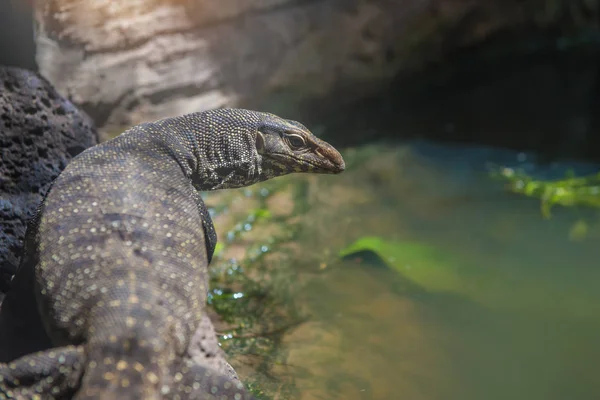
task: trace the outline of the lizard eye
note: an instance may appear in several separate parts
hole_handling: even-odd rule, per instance
[[[305,140],[299,135],[295,134],[291,134],[286,136],[287,140],[288,143],[293,150],[296,150],[306,146]]]

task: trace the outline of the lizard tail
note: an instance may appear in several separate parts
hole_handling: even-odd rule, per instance
[[[173,378],[159,387],[157,375],[152,371],[143,371],[140,364],[132,370],[122,368],[124,361],[120,361],[116,364],[118,371],[106,369],[100,371],[88,370],[83,379],[81,388],[73,399],[78,400],[135,400],[139,399],[152,400],[157,400],[165,398],[176,398],[194,400],[213,400],[224,399],[247,400],[257,400],[253,395],[246,391],[242,383],[237,380],[224,376],[201,365],[186,366],[185,364],[179,365],[178,371],[173,374]]]
[[[81,382],[80,388],[74,397],[75,400],[135,400],[140,399],[157,400],[163,398],[162,387],[166,383],[164,374],[158,363],[150,357],[145,357],[144,353],[123,354],[116,351],[106,352],[90,351]],[[147,362],[140,362],[143,358]]]
[[[77,400],[135,400],[139,399],[158,400],[164,398],[161,394],[160,389],[155,383],[151,382],[142,374],[138,371],[128,368],[120,370],[112,368],[90,369],[88,363],[88,369],[83,378],[80,389],[73,398]],[[152,373],[147,372],[146,374],[152,376]]]

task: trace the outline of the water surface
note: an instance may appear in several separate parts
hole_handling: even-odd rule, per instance
[[[600,225],[597,210],[554,208],[551,220],[542,219],[539,201],[506,192],[501,182],[489,180],[488,164],[522,166],[541,177],[560,177],[572,166],[582,173],[597,170],[597,166],[568,164],[540,165],[530,156],[500,150],[443,147],[422,143],[399,146],[376,146],[347,152],[351,165],[343,175],[311,178],[306,195],[310,210],[304,218],[300,241],[304,256],[294,261],[294,278],[300,287],[297,301],[311,319],[286,335],[282,348],[287,354],[287,366],[278,370],[279,378],[296,382],[300,399],[409,399],[413,400],[484,399],[600,399],[600,377],[596,368],[600,355]],[[363,235],[375,235],[392,240],[417,242],[433,246],[449,256],[467,278],[477,277],[485,302],[456,293],[430,292],[371,258],[333,261],[336,252]],[[588,228],[584,235],[573,235],[572,227],[583,220]]]

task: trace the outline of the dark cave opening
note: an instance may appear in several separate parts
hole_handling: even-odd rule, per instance
[[[543,159],[554,160],[567,158],[600,161],[600,38],[587,37],[565,43],[559,34],[552,32],[512,32],[498,34],[475,46],[456,49],[423,69],[398,75],[395,80],[374,95],[344,107],[344,111],[326,112],[325,125],[332,131],[345,132],[340,144],[355,145],[382,139],[424,139],[448,143],[486,145],[538,153]]]
[[[32,70],[37,72],[37,66],[35,58],[36,49],[34,37],[34,24],[33,13],[30,1],[20,0],[5,0],[0,3],[0,65],[22,68]]]

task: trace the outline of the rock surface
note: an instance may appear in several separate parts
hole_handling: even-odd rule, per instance
[[[341,86],[387,81],[397,70],[402,60],[395,55],[406,45],[401,39],[408,22],[430,2],[420,0],[403,2],[355,0],[350,1],[234,0],[215,2],[207,0],[167,0],[115,2],[108,1],[50,0],[39,4],[36,16],[39,27],[37,34],[37,59],[40,71],[93,117],[101,130],[113,133],[119,127],[165,116],[223,106],[242,106],[250,108],[266,108],[275,112],[289,110],[301,101],[324,96]]]
[[[225,354],[219,344],[213,324],[209,316],[205,314],[202,319],[200,325],[196,331],[188,348],[188,355],[192,363],[205,366],[237,380],[240,380],[234,369],[225,359]]]
[[[97,143],[97,133],[89,117],[77,109],[74,105],[59,94],[45,79],[30,71],[14,68],[0,67],[0,278],[0,290],[6,290],[9,278],[15,272],[19,262],[22,242],[25,233],[27,221],[32,215],[53,181],[72,158],[85,149]]]

